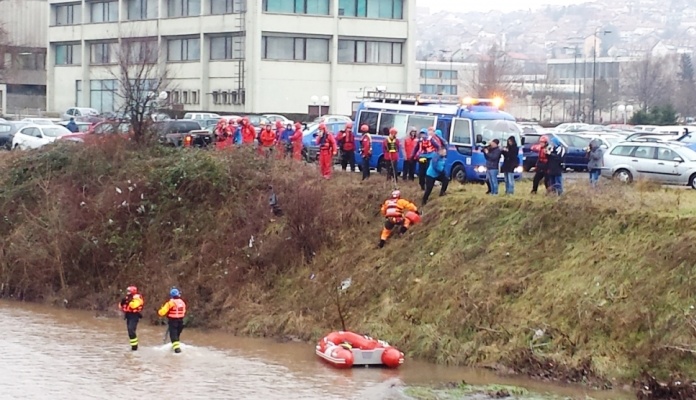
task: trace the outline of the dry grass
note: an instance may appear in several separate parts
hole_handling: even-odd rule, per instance
[[[631,378],[643,371],[696,373],[690,349],[696,344],[696,329],[692,328],[696,193],[640,183],[629,187],[607,183],[591,190],[586,181],[568,182],[564,197],[529,195],[530,183],[519,183],[515,197],[485,197],[485,186],[453,184],[448,197],[435,197],[424,211],[424,223],[413,228],[406,237],[392,239],[382,251],[375,248],[382,222],[377,210],[392,186],[379,176],[362,185],[356,175],[338,173],[330,182],[320,179],[315,168],[284,161],[263,161],[250,152],[214,153],[135,150],[113,143],[97,148],[57,148],[2,159],[7,172],[0,188],[0,204],[8,217],[1,225],[3,261],[0,271],[1,293],[27,299],[67,298],[76,307],[107,309],[127,284],[137,283],[154,302],[171,285],[180,285],[190,303],[192,323],[248,335],[269,336],[292,335],[309,341],[341,326],[336,303],[341,305],[349,329],[383,338],[400,346],[410,356],[448,364],[489,365],[506,364],[516,370],[534,374],[528,364],[562,363],[570,380],[596,376]],[[273,184],[285,215],[273,219],[267,203],[267,185]],[[408,183],[400,189],[419,204],[421,192]],[[350,276],[353,285],[337,297],[336,286]]]

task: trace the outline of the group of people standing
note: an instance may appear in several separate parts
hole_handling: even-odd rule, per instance
[[[563,194],[563,173],[564,169],[563,160],[565,156],[566,150],[558,138],[552,137],[550,141],[546,136],[542,136],[537,144],[532,145],[532,151],[538,152],[538,157],[535,169],[535,174],[533,178],[532,194],[536,194],[538,190],[539,184],[543,181],[546,188],[547,192],[559,195]]]
[[[505,146],[501,147],[499,139],[494,139],[489,143],[483,147],[482,151],[486,160],[486,184],[488,189],[486,194],[494,195],[498,195],[499,186],[498,181],[498,175],[500,171],[504,174],[505,190],[505,195],[510,195],[514,194],[515,179],[514,175],[516,170],[519,166],[519,148],[515,136],[510,136],[507,140]],[[502,167],[500,163],[502,157]]]
[[[284,128],[281,121],[276,122],[275,127],[270,124],[262,125],[258,135],[255,128],[250,122],[247,117],[236,120],[228,120],[222,117],[217,124],[214,130],[216,137],[215,145],[217,149],[222,149],[229,148],[235,145],[253,145],[258,142],[258,149],[259,153],[269,156],[275,152],[278,158],[288,157],[292,156],[293,159],[301,160],[302,156],[302,147],[303,129],[302,124],[298,123],[292,124],[288,123]]]

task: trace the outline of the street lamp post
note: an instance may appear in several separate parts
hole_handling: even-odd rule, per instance
[[[623,125],[627,125],[627,113],[631,113],[633,110],[633,106],[631,105],[624,105],[622,104],[618,106],[618,111],[622,113],[623,115]]]
[[[455,55],[456,55],[463,50],[461,48],[459,49],[450,55],[450,91],[452,91],[453,85],[453,60]],[[455,93],[449,93],[452,94],[457,94]]]
[[[594,124],[595,122],[595,116],[596,100],[595,96],[596,84],[596,73],[597,65],[596,61],[597,57],[597,38],[600,28],[597,28],[595,31],[593,41],[593,73],[592,90],[591,113],[591,123]],[[603,34],[605,35],[612,32],[610,31],[604,31]]]

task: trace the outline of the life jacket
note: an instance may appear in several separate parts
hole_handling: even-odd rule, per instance
[[[141,294],[135,294],[131,296],[126,298],[126,303],[122,306],[122,310],[123,312],[132,313],[138,313],[142,311],[144,304],[144,300]],[[130,305],[131,301],[135,299],[141,299],[140,304],[139,306],[135,308],[131,308]]]
[[[178,298],[170,299],[170,307],[167,316],[168,318],[179,319],[184,318],[186,311],[186,304],[182,299]]]
[[[319,140],[319,144],[320,150],[329,151],[330,151],[333,146],[331,141],[328,137],[329,133],[325,131],[323,135]]]
[[[371,136],[366,133],[362,135],[361,140],[361,148],[362,154],[371,154],[371,150],[372,140]]]
[[[386,201],[386,210],[385,217],[390,218],[403,218],[403,210],[399,203],[399,199],[390,199]]]
[[[422,154],[423,153],[431,153],[435,151],[435,147],[432,142],[429,138],[427,138],[422,140],[420,149]]]
[[[386,139],[387,151],[390,153],[397,153],[398,151],[396,143],[397,138],[388,138]]]

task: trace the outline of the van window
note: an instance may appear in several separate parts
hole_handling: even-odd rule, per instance
[[[378,112],[368,111],[361,111],[359,118],[359,126],[366,125],[369,127],[369,134],[377,134],[379,114]]]
[[[514,122],[505,120],[474,120],[473,126],[477,144],[483,142],[488,143],[497,138],[502,146],[505,144],[510,136],[514,137],[517,144],[520,145],[521,141],[521,130]]]
[[[453,120],[453,126],[452,131],[450,137],[450,143],[457,145],[472,145],[471,134],[471,121],[467,119],[460,119],[458,118]]]
[[[442,119],[438,118],[437,122],[436,129],[441,131],[444,137],[442,138],[447,137],[447,133],[450,132],[451,121],[446,119]]]
[[[632,154],[635,147],[633,146],[616,146],[611,152],[612,155],[623,156],[629,156]]]
[[[407,130],[409,129],[407,125],[408,119],[408,115],[404,114],[395,114],[382,112],[381,115],[379,125],[379,130],[378,134],[385,136],[389,136],[389,132],[392,127],[396,128],[398,132],[397,134],[397,138],[404,138],[408,136]]]
[[[436,117],[432,116],[414,115],[410,115],[408,119],[408,127],[415,127],[417,131],[419,131],[424,128],[428,129],[427,128],[436,126]]]

